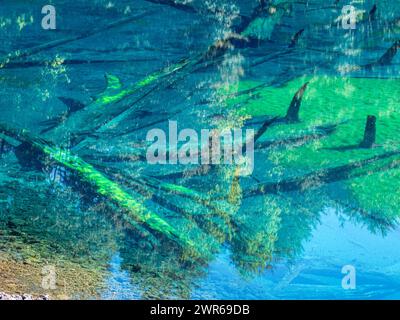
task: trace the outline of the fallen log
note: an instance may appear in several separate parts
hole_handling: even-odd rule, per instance
[[[193,242],[184,235],[180,233],[164,219],[149,210],[137,199],[103,174],[91,165],[83,160],[67,151],[54,146],[50,144],[42,139],[34,137],[26,130],[14,129],[4,124],[0,124],[0,132],[5,140],[9,136],[11,141],[17,140],[22,144],[30,146],[30,148],[38,153],[40,161],[51,160],[71,170],[79,176],[81,180],[89,184],[99,195],[103,196],[117,205],[124,210],[123,219],[131,225],[131,220],[145,225],[151,229],[160,233],[183,246],[184,248],[189,249],[194,253],[198,253],[196,246]]]
[[[297,177],[290,178],[279,182],[268,182],[260,183],[249,189],[243,191],[243,197],[246,198],[263,195],[270,193],[275,194],[284,192],[301,191],[319,187],[325,184],[346,180],[371,174],[371,173],[396,168],[400,165],[400,159],[397,157],[400,155],[400,151],[392,151],[383,154],[359,161],[355,161],[349,164],[326,169],[322,169]],[[389,162],[378,163],[378,161],[390,159]],[[375,168],[370,167],[371,164],[376,164]],[[395,159],[390,160],[393,156]]]

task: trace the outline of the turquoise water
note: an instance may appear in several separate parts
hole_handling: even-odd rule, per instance
[[[400,39],[400,5],[394,1],[365,1],[353,4],[360,13],[355,30],[342,29],[340,17],[344,3],[328,4],[324,1],[273,1],[258,10],[259,1],[164,1],[50,1],[56,11],[56,29],[42,29],[42,1],[3,1],[0,5],[0,144],[0,273],[0,291],[46,294],[58,299],[399,299],[400,271],[398,192],[397,132],[378,117],[397,123],[398,112],[391,107],[400,102],[396,85],[400,69],[399,57],[393,44]],[[235,165],[205,166],[177,164],[150,164],[146,159],[146,134],[157,127],[168,133],[169,121],[177,121],[179,129],[246,128],[259,129],[268,117],[276,116],[277,105],[286,111],[295,92],[292,87],[304,77],[311,80],[305,96],[308,106],[316,106],[324,96],[333,108],[329,119],[352,121],[353,107],[375,106],[378,133],[387,130],[381,145],[365,150],[354,144],[352,133],[341,142],[351,144],[351,154],[347,153],[349,145],[338,145],[340,151],[324,159],[323,136],[297,143],[282,142],[282,137],[297,138],[315,132],[318,119],[303,119],[300,106],[300,124],[286,123],[284,118],[260,140],[278,143],[278,147],[255,148],[253,175],[237,178]],[[43,288],[41,269],[47,265],[55,266],[57,276],[56,289]],[[355,269],[353,288],[342,287],[344,265]],[[359,162],[384,152],[395,152],[390,163],[378,157],[365,164]],[[354,88],[366,78],[377,81],[364,92]],[[348,80],[342,88],[329,88],[330,78],[334,84],[344,77]],[[296,159],[297,153],[316,160],[312,167],[306,166],[313,161]],[[242,119],[243,111],[252,109],[254,119]],[[357,168],[342,167],[347,173],[336,172],[338,167],[355,163]],[[380,103],[380,96],[391,103],[390,108]],[[336,105],[332,92],[342,97]],[[232,94],[244,99],[232,103]],[[363,138],[364,122],[358,138]],[[314,153],[307,153],[310,144]]]

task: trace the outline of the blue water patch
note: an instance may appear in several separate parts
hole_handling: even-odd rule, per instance
[[[109,273],[105,281],[106,289],[102,292],[101,297],[102,299],[111,300],[135,300],[140,299],[140,294],[138,294],[138,288],[131,283],[131,279],[128,272],[121,270],[121,256],[117,253],[111,258],[109,269]]]
[[[304,244],[304,251],[301,256],[291,261],[279,261],[271,270],[267,270],[256,276],[243,277],[231,262],[228,250],[221,254],[211,263],[206,277],[196,283],[196,288],[192,294],[192,299],[360,299],[399,299],[398,287],[400,280],[400,252],[395,248],[400,238],[399,229],[394,230],[385,236],[371,234],[366,228],[348,221],[344,222],[340,220],[334,210],[328,209],[324,214],[320,223],[314,231],[311,239]],[[343,289],[342,284],[343,275],[342,268],[346,265],[354,265],[356,272],[356,289]]]
[[[353,2],[345,15],[342,1],[327,1],[169,0],[110,0],[56,0],[48,8],[38,1],[3,0],[0,7],[0,243],[1,268],[13,270],[16,264],[23,270],[10,282],[0,278],[0,290],[31,290],[33,294],[114,299],[400,299],[399,168],[400,143],[398,139],[400,82],[400,4],[391,0],[370,0]],[[45,264],[69,269],[64,274],[79,274],[78,280],[62,279],[73,292],[48,292],[42,287],[40,270]]]

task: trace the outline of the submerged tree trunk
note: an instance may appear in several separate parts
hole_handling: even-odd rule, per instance
[[[376,135],[376,117],[371,115],[370,114],[367,118],[364,134],[364,138],[360,145],[361,148],[371,148],[375,145]]]

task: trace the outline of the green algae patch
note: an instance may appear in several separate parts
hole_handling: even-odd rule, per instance
[[[101,94],[90,107],[95,109],[99,108],[103,108],[110,104],[117,102],[130,95],[133,94],[140,89],[151,84],[157,80],[161,77],[169,74],[183,65],[177,63],[173,68],[169,67],[160,72],[156,72],[147,76],[143,79],[126,88],[127,89],[122,89],[122,85],[118,77],[110,75],[107,75],[107,87],[104,93]]]
[[[388,224],[395,222],[396,223],[399,216],[400,196],[400,187],[399,183],[400,179],[400,171],[398,168],[400,164],[399,156],[397,159],[392,159],[385,161],[382,171],[374,170],[374,166],[371,166],[369,174],[365,176],[359,177],[346,181],[346,186],[349,191],[356,201],[356,205],[369,211],[373,214],[379,213],[380,217],[385,219]]]
[[[320,139],[310,140],[300,146],[291,146],[283,144],[278,148],[271,148],[265,155],[273,166],[269,174],[271,179],[281,179],[319,171],[323,174],[323,170],[346,165],[386,154],[400,149],[400,140],[397,135],[400,124],[400,114],[398,110],[400,103],[400,80],[393,79],[348,78],[322,76],[297,78],[280,87],[269,87],[255,81],[245,81],[239,87],[239,93],[231,96],[229,106],[234,109],[244,118],[256,119],[261,116],[284,117],[295,93],[304,83],[310,82],[304,94],[300,108],[300,122],[296,123],[280,122],[268,129],[259,141],[277,141],[309,134],[319,126],[337,125],[335,132]],[[387,160],[377,160],[377,164],[373,163],[362,169],[353,171],[344,183],[347,189],[361,208],[374,212],[379,212],[388,217],[396,217],[399,204],[399,170],[394,169],[398,156]],[[363,138],[367,115],[376,115],[376,146],[372,148],[358,148]],[[362,176],[358,177],[359,172]]]
[[[120,80],[117,76],[109,74],[106,75],[107,85],[107,89],[105,90],[117,90],[121,88],[122,86],[122,84]]]
[[[122,84],[118,77],[111,75],[106,75],[107,85],[106,90],[99,96],[90,108],[102,108],[109,104],[117,102],[121,100],[125,97],[135,93],[138,90],[153,83],[161,78],[179,70],[187,64],[186,60],[178,63],[168,66],[160,71],[157,71],[147,76],[124,89],[122,89]]]

